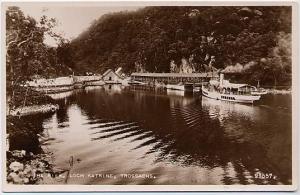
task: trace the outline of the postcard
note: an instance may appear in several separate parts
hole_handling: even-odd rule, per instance
[[[292,191],[297,190],[297,132],[298,122],[296,118],[298,101],[296,75],[299,71],[296,55],[298,49],[297,2],[229,2],[83,2],[2,2],[2,94],[2,177],[4,192],[98,191]]]

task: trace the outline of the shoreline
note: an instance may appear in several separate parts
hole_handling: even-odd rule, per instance
[[[10,115],[13,116],[23,116],[36,114],[45,113],[53,113],[60,108],[58,104],[42,104],[44,105],[39,105],[25,106],[19,107],[10,111]]]
[[[268,94],[279,95],[292,94],[292,90],[290,89],[266,89],[268,93]]]
[[[32,105],[27,106],[21,105],[16,106],[9,110],[8,108],[8,117],[9,115],[16,116],[21,116],[34,114],[45,113],[53,113],[57,110],[59,109],[59,105],[55,104],[55,98],[52,97],[53,95],[62,93],[67,92],[71,92],[78,89],[78,88],[73,85],[69,88],[66,91],[65,86],[58,86],[54,87],[53,86],[51,90],[44,90],[48,88],[49,87],[37,87],[31,88],[30,86],[30,90],[36,92],[41,99],[40,102],[36,103],[37,102],[28,103]],[[265,88],[264,88],[267,92],[267,94],[275,95],[279,95],[292,94],[292,92],[291,87],[286,86],[285,89]],[[146,84],[141,85],[142,86],[158,88],[162,88],[166,89],[166,86],[162,84],[158,83],[153,85],[145,83]],[[95,84],[92,83],[85,86],[81,88],[88,87],[94,87],[108,85],[113,85],[115,84],[110,84],[105,82],[100,84],[99,83]],[[128,85],[130,86],[136,86],[134,85]],[[28,97],[29,99],[32,97]]]
[[[43,130],[42,124],[29,123],[26,121],[26,117],[34,116],[39,117],[50,116],[60,108],[55,102],[53,98],[42,92],[36,91],[21,86],[16,88],[14,97],[9,99],[11,102],[7,103],[6,128],[7,141],[6,154],[7,159],[6,164],[6,173],[7,177],[6,179],[8,183],[17,184],[38,184],[41,179],[38,175],[41,174],[53,172],[51,164],[51,153],[47,152],[42,149],[40,135]]]

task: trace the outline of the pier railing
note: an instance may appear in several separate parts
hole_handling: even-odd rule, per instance
[[[189,83],[200,83],[207,82],[211,79],[218,78],[219,76],[217,73],[213,72],[207,72],[205,73],[132,73],[131,75],[131,79],[135,81],[144,82],[155,82],[174,83],[180,83],[180,82],[184,84]]]

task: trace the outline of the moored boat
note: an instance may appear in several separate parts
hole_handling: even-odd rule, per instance
[[[193,91],[194,87],[193,83],[185,83],[185,84],[181,82],[177,84],[168,84],[164,86],[166,87],[164,88],[173,90],[188,91]]]
[[[265,95],[269,92],[267,90],[263,89],[259,89],[251,91],[251,95]]]
[[[167,89],[178,90],[184,91],[185,90],[185,86],[183,84],[179,83],[180,84],[167,84],[166,87]]]
[[[233,102],[244,103],[253,103],[261,98],[261,95],[257,94],[252,94],[252,92],[257,90],[256,87],[246,84],[239,84],[231,83],[227,80],[224,80],[224,76],[222,73],[220,76],[220,81],[212,80],[205,86],[202,86],[202,94],[207,97],[214,99]]]
[[[256,88],[253,90],[251,92],[252,95],[265,95],[269,92],[263,88],[260,87],[259,81],[258,80],[257,88]]]

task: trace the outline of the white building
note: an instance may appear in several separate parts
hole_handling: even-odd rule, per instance
[[[105,83],[117,84],[121,83],[123,79],[117,74],[112,70],[110,69],[108,69],[103,75],[102,77]]]

